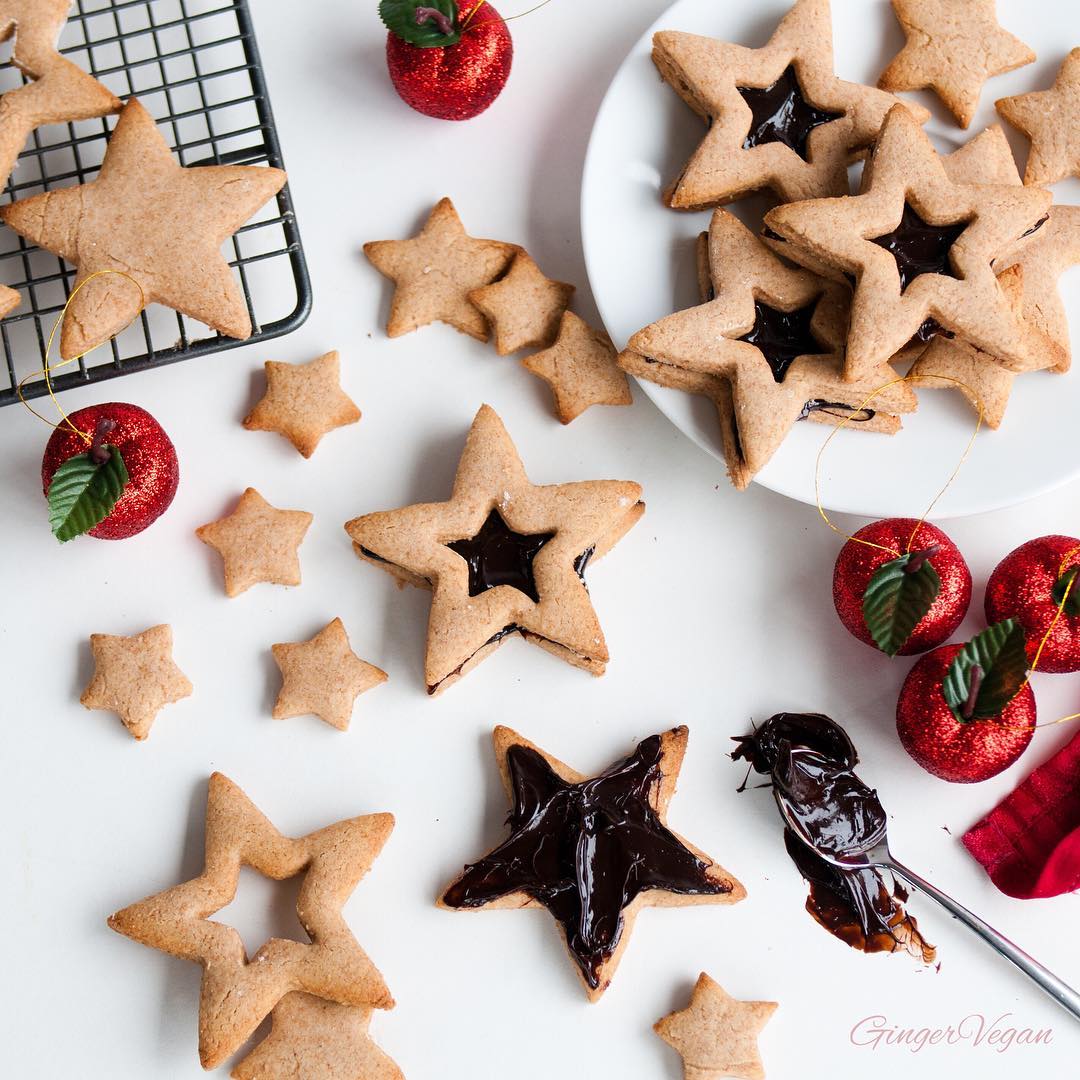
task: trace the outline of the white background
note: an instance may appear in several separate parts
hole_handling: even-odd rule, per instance
[[[471,232],[523,243],[549,275],[579,283],[578,310],[591,319],[577,220],[580,168],[593,113],[621,57],[662,8],[663,0],[576,4],[560,1],[516,24],[514,76],[494,109],[465,126],[426,121],[398,103],[386,77],[374,4],[343,0],[297,5],[257,0],[254,14],[317,298],[311,320],[292,337],[63,395],[66,409],[115,398],[145,405],[169,429],[181,455],[182,486],[170,513],[143,536],[117,544],[82,539],[60,549],[49,535],[37,472],[47,430],[20,408],[6,409],[0,421],[5,589],[0,619],[5,746],[0,773],[6,871],[0,901],[4,930],[3,1075],[22,1078],[195,1078],[198,968],[120,939],[104,925],[110,911],[200,872],[206,776],[224,770],[283,831],[298,835],[352,814],[390,809],[399,823],[383,854],[345,909],[352,928],[388,980],[399,1007],[374,1019],[373,1034],[411,1080],[677,1079],[680,1059],[649,1030],[706,969],[736,996],[781,1002],[761,1041],[769,1078],[952,1076],[1074,1075],[1080,1028],[960,927],[916,897],[913,906],[943,961],[939,973],[901,957],[864,957],[835,942],[803,912],[804,887],[786,856],[768,792],[734,793],[743,770],[726,759],[731,737],[780,709],[824,710],[847,724],[863,756],[862,775],[883,793],[897,853],[1077,985],[1076,897],[1021,903],[999,895],[957,837],[1073,733],[1063,726],[1040,732],[1023,762],[996,780],[965,789],[924,774],[898,746],[892,718],[907,660],[888,661],[847,636],[832,612],[829,578],[839,543],[810,509],[755,488],[742,495],[642,397],[631,409],[594,409],[565,430],[551,417],[547,387],[495,352],[440,326],[391,342],[383,335],[389,288],[358,253],[364,240],[410,235],[438,196],[451,194]],[[589,576],[613,660],[598,681],[514,640],[435,702],[424,695],[422,661],[428,597],[355,560],[341,526],[352,515],[446,496],[466,428],[483,400],[500,411],[535,482],[614,477],[644,484],[647,516]],[[441,886],[501,837],[505,805],[488,745],[493,724],[508,723],[581,770],[601,769],[649,733],[686,722],[692,737],[670,823],[742,878],[750,897],[739,906],[645,912],[606,998],[589,1006],[546,913],[450,914],[432,906]],[[148,742],[136,745],[114,716],[82,709],[77,699],[90,674],[89,633],[134,633],[163,620],[174,625],[176,660],[195,684],[194,696],[161,712]],[[358,653],[390,672],[390,682],[360,699],[348,734],[309,718],[274,723],[268,714],[279,684],[269,645],[308,637],[340,614]],[[313,511],[300,589],[261,586],[227,601],[217,556],[193,537],[193,528],[224,513],[248,484],[279,506]],[[303,361],[333,347],[342,351],[344,385],[365,412],[361,424],[330,434],[310,462],[274,435],[242,430],[264,359]],[[1048,532],[1077,532],[1080,491],[1072,487],[1015,510],[949,524],[975,574],[977,599],[963,632],[979,629],[981,587],[996,561],[1023,540]],[[1052,1044],[999,1054],[987,1045],[874,1050],[850,1044],[850,1028],[872,1013],[899,1027],[954,1026],[971,1012],[1053,1032]],[[238,901],[223,913],[253,950],[270,934],[297,934],[291,893],[245,872]],[[1035,677],[1044,720],[1078,709],[1080,676]]]

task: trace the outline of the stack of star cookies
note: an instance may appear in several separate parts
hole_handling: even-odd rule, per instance
[[[1071,54],[1052,90],[998,101],[999,113],[1033,138],[1027,174],[1022,181],[1002,129],[991,127],[949,156],[940,156],[922,129],[928,111],[890,91],[929,88],[936,91],[963,127],[969,126],[985,80],[1034,61],[1034,53],[997,23],[993,0],[892,0],[909,40],[874,88],[843,82],[834,74],[829,0],[798,0],[763,49],[750,49],[687,33],[663,31],[655,35],[653,58],[664,79],[710,126],[701,144],[664,198],[675,209],[717,208],[765,188],[780,199],[756,233],[719,208],[697,252],[702,305],[667,317],[635,333],[618,360],[623,370],[656,383],[707,396],[716,404],[729,476],[740,490],[765,466],[795,422],[811,420],[862,431],[894,433],[917,404],[913,386],[959,388],[992,428],[1000,426],[1016,374],[1069,368],[1069,332],[1057,279],[1080,259],[1080,207],[1057,206],[1042,185],[1080,172],[1080,49]],[[850,191],[848,166],[859,157],[866,158],[858,191]]]

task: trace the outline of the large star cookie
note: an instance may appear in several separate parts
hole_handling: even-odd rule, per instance
[[[465,871],[442,895],[440,907],[455,909],[546,907],[555,919],[584,982],[590,1001],[598,1000],[609,985],[629,939],[635,917],[643,907],[736,902],[744,898],[745,888],[715,861],[667,828],[666,817],[686,749],[688,731],[684,726],[643,740],[630,755],[593,777],[582,775],[504,726],[494,731],[494,750],[507,795],[511,802],[508,839]]]
[[[216,1068],[250,1037],[273,1008],[291,991],[303,991],[344,1005],[390,1009],[394,1002],[379,972],[357,943],[341,913],[342,906],[371,865],[394,828],[391,814],[374,814],[341,821],[296,840],[280,834],[231,780],[217,772],[210,777],[207,807],[204,870],[200,876],[127,907],[108,918],[109,926],[126,937],[203,966],[199,1016],[199,1053],[204,1069]],[[296,914],[311,943],[272,938],[249,959],[238,931],[210,917],[235,899],[241,866],[249,866],[275,881],[303,875]]]
[[[852,382],[845,378],[843,351],[847,310],[847,289],[803,269],[787,266],[730,213],[716,210],[710,228],[709,247],[713,300],[667,317],[631,336],[626,352],[660,364],[730,381],[737,460],[728,462],[732,482],[741,490],[770,459],[795,423],[819,412],[832,419],[849,418],[852,426],[893,433],[899,428],[898,414],[914,411],[916,398],[885,362],[870,367]],[[873,402],[864,408],[863,401],[880,389]]]
[[[1001,27],[997,20],[994,0],[892,0],[893,7],[907,37],[907,43],[882,74],[878,86],[891,91],[933,89],[965,129],[969,127],[977,107],[982,87],[988,79],[1034,62],[1036,55],[1027,45]]]
[[[687,1007],[662,1018],[653,1028],[683,1058],[685,1080],[719,1080],[730,1077],[746,1080],[764,1080],[765,1072],[758,1048],[758,1037],[778,1006],[771,1001],[741,1001],[732,997],[706,973],[701,973]]]
[[[530,484],[514,445],[495,411],[484,405],[470,428],[449,501],[364,515],[344,525],[359,556],[404,582],[433,589],[425,665],[427,691],[433,696],[461,677],[515,633],[579,668],[601,675],[609,658],[603,634],[584,582],[584,569],[609,551],[645,511],[639,484],[627,481],[594,481],[542,486]]]
[[[471,237],[466,232],[451,200],[443,197],[432,210],[420,233],[411,239],[374,241],[364,244],[363,250],[370,262],[395,285],[387,327],[388,336],[397,337],[436,321],[441,321],[481,341],[488,341],[489,325],[483,313],[469,298],[472,292],[495,281],[505,273],[519,250],[516,246],[498,241]]]
[[[1,207],[0,218],[25,238],[77,266],[76,285],[87,282],[72,300],[61,332],[61,354],[65,359],[80,355],[123,330],[149,302],[160,302],[232,338],[249,338],[252,328],[247,305],[221,249],[222,244],[286,183],[285,173],[272,167],[212,166],[184,168],[176,161],[148,112],[133,98],[124,107],[110,139],[98,177],[87,184],[53,190]],[[114,271],[88,280],[92,273]]]
[[[851,275],[855,285],[847,350],[847,374],[857,378],[903,349],[916,337],[928,338],[943,329],[978,347],[1015,372],[1056,366],[1063,359],[1058,349],[1048,355],[1041,340],[1014,314],[996,278],[993,260],[1006,255],[1045,217],[1053,198],[1041,189],[953,183],[928,138],[903,107],[892,109],[864,173],[859,196],[807,201],[774,208],[766,215],[765,226],[788,242],[783,251],[795,261],[825,263]]]
[[[666,198],[671,207],[695,209],[726,203],[759,189],[771,188],[785,201],[848,194],[847,168],[853,156],[873,143],[889,110],[900,100],[889,93],[839,80],[834,71],[830,7],[827,0],[798,0],[765,47],[755,50],[687,33],[662,30],[653,37],[653,58],[664,79],[711,127]],[[907,105],[921,122],[930,115],[915,104]]]
[[[1053,183],[1068,176],[1080,176],[1080,48],[1074,48],[1067,57],[1059,71],[1052,89],[1001,99],[995,104],[999,113],[1032,140],[1024,181],[1028,185]]]

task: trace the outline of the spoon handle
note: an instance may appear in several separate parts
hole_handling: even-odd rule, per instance
[[[888,868],[919,891],[933,898],[955,918],[966,925],[993,948],[1027,975],[1060,1005],[1076,1018],[1080,1020],[1080,994],[1007,938],[959,903],[905,866],[890,858]]]

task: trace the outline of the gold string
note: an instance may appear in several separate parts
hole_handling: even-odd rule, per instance
[[[514,15],[502,17],[503,21],[507,22],[527,16],[539,10],[552,1],[550,0],[542,0],[542,2],[527,10]],[[466,31],[481,7],[483,7],[487,0],[479,0],[475,7],[471,10],[461,28],[462,34]]]

